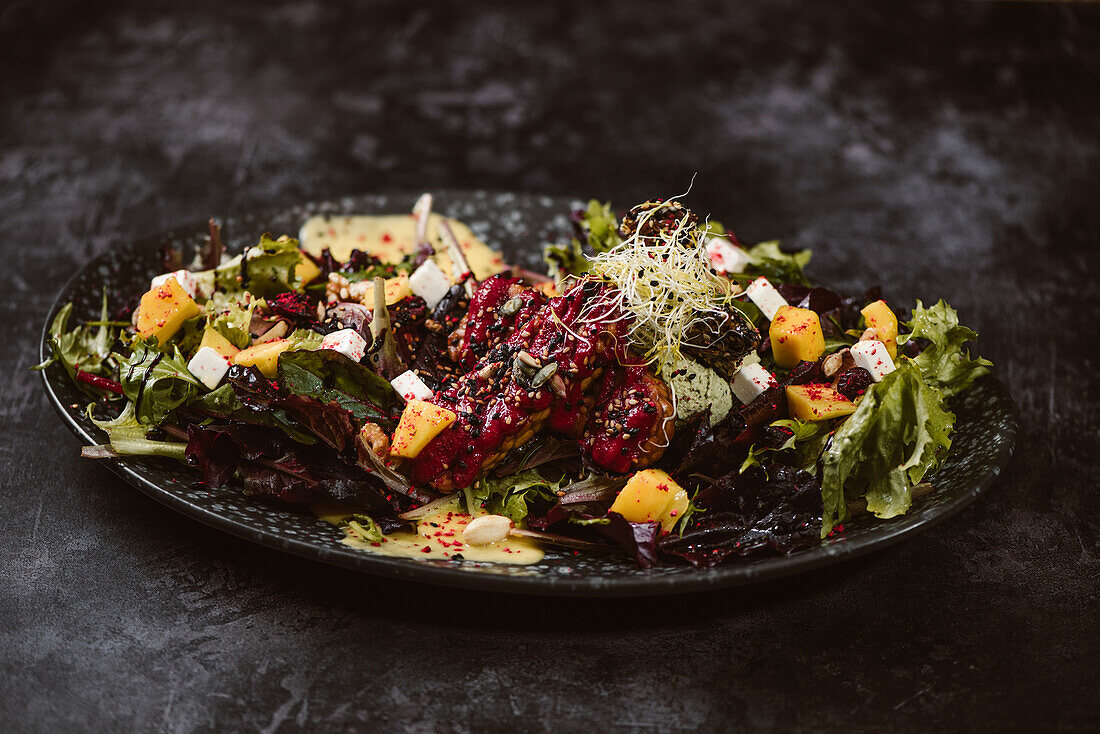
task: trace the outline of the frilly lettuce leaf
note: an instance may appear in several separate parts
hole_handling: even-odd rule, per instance
[[[559,281],[569,275],[580,275],[587,272],[590,267],[590,262],[587,258],[580,242],[577,238],[572,238],[568,243],[548,244],[544,246],[543,259],[547,263],[550,276]]]
[[[610,251],[621,244],[618,229],[619,223],[609,204],[594,199],[589,201],[587,209],[581,215],[578,223],[585,236],[585,242],[581,242],[578,238],[572,238],[569,243],[549,244],[544,247],[544,259],[548,265],[551,276],[558,280],[568,275],[579,275],[589,271],[590,263],[587,255]]]
[[[919,300],[913,311],[913,318],[907,324],[912,333],[898,340],[903,342],[916,338],[927,338],[931,343],[915,360],[926,382],[939,389],[946,397],[950,397],[970,387],[976,379],[988,373],[991,362],[982,358],[972,359],[963,344],[978,337],[976,332],[960,324],[956,310],[941,300],[928,309]]]
[[[581,225],[587,236],[589,245],[596,254],[610,251],[622,243],[618,231],[619,223],[609,204],[594,199],[589,201],[588,207],[581,218]]]
[[[548,480],[536,469],[530,469],[504,477],[487,477],[464,490],[468,511],[472,514],[477,514],[483,511],[492,514],[504,515],[517,522],[527,517],[530,510],[530,503],[541,500],[556,501],[557,497],[556,492],[561,486],[561,482]]]
[[[752,466],[761,466],[767,452],[779,452],[794,449],[793,459],[798,467],[812,474],[816,473],[816,462],[829,432],[829,423],[805,421],[794,419],[781,419],[771,422],[771,426],[790,430],[791,434],[782,445],[775,447],[752,445],[738,473],[743,474]]]
[[[937,466],[951,444],[950,434],[956,417],[945,408],[942,392],[925,382],[917,364],[910,360],[903,360],[897,369],[867,391],[853,414],[837,430],[829,447],[822,455],[823,537],[848,517],[847,500],[863,497],[866,501],[868,510],[881,518],[893,517],[907,511],[911,502],[911,487]]]
[[[110,356],[111,348],[115,340],[116,329],[112,327],[108,320],[107,301],[106,291],[104,291],[100,318],[98,326],[82,324],[68,330],[68,324],[73,308],[71,301],[61,308],[52,321],[49,330],[49,343],[52,355],[33,369],[40,370],[44,369],[59,360],[74,380],[77,368],[91,374],[104,376],[111,372],[103,362]]]
[[[290,343],[287,352],[308,351],[320,350],[324,337],[318,332],[308,329],[300,329],[295,330],[285,338]]]
[[[217,331],[239,349],[247,348],[251,343],[250,325],[256,300],[248,294],[238,294],[232,295],[216,291],[206,303],[204,308],[207,314],[207,325]]]
[[[764,276],[774,283],[788,283],[802,285],[809,285],[803,271],[810,261],[812,254],[810,250],[802,250],[792,253],[782,252],[778,241],[768,241],[752,246],[747,250],[751,260],[743,273],[754,278]]]
[[[300,286],[300,279],[295,270],[302,258],[298,240],[285,236],[276,239],[265,232],[258,245],[248,249],[243,255],[232,259],[214,269],[215,283],[218,289],[230,293],[237,293],[247,290],[258,298],[296,289]]]

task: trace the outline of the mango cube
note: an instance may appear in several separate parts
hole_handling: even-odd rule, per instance
[[[405,406],[394,434],[390,451],[390,455],[411,459],[416,458],[426,445],[457,419],[457,414],[447,409],[422,400],[410,400]]]
[[[630,522],[639,523],[655,521],[661,523],[663,531],[670,531],[688,509],[689,501],[686,491],[681,487],[664,471],[655,469],[646,469],[633,475],[617,496],[610,510],[621,515]]]
[[[166,343],[181,327],[184,322],[199,315],[203,311],[184,290],[174,276],[157,286],[152,288],[141,297],[137,322],[137,332],[145,337],[155,337],[160,345]]]
[[[821,357],[825,348],[824,338],[818,314],[812,310],[782,305],[776,312],[768,329],[773,357],[778,366],[787,369],[797,366],[800,361],[815,361]]]
[[[857,405],[828,385],[820,384],[808,384],[806,385],[790,385],[785,388],[790,418],[806,421],[824,421],[853,414]]]
[[[860,312],[864,317],[867,327],[873,329],[877,336],[877,340],[883,343],[892,359],[896,359],[897,353],[898,320],[895,314],[883,300],[878,300],[864,307]]]
[[[214,328],[207,326],[203,334],[199,349],[209,347],[224,357],[231,359],[241,350],[236,347],[224,336]]]
[[[301,259],[295,268],[295,275],[299,278],[301,285],[306,285],[321,275],[321,269],[302,251]]]
[[[266,377],[270,379],[277,377],[278,357],[291,347],[292,343],[286,339],[278,339],[260,344],[256,344],[233,355],[232,359],[234,364],[244,366],[254,366]]]

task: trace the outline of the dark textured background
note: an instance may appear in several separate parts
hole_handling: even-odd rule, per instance
[[[1100,225],[1100,7],[1019,4],[691,3],[454,4],[278,2],[193,2],[181,5],[15,1],[0,6],[0,217],[5,270],[0,398],[3,515],[0,552],[0,721],[17,731],[619,731],[1100,730],[1100,657],[1097,338]],[[896,302],[947,297],[982,334],[981,349],[1016,392],[1023,428],[1015,459],[990,494],[959,516],[894,549],[829,570],[739,590],[651,600],[567,601],[467,593],[372,579],[252,546],[175,515],[78,455],[77,442],[52,413],[32,372],[41,322],[60,283],[90,256],[129,238],[208,215],[385,188],[488,187],[607,197],[621,204],[683,190],[697,171],[692,204],[719,216],[748,241],[774,237],[815,249],[814,275],[849,287],[881,281]]]

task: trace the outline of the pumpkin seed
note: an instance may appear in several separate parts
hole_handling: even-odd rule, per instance
[[[515,315],[521,308],[523,304],[523,299],[519,296],[515,296],[506,301],[500,308],[500,312],[504,315],[509,316]]]
[[[524,363],[518,356],[513,360],[512,369],[513,377],[522,385],[527,385],[536,373],[536,369]]]
[[[556,375],[558,367],[557,363],[549,363],[537,372],[531,381],[531,386],[536,389],[540,388],[549,380]]]

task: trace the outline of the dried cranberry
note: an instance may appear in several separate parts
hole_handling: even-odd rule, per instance
[[[340,269],[341,263],[333,257],[329,248],[323,248],[321,255],[317,257],[306,254],[321,270],[321,275],[326,281],[329,274]]]
[[[740,409],[739,414],[742,421],[749,427],[763,425],[783,416],[786,410],[786,402],[785,393],[777,387],[773,387],[764,391],[751,402]]]
[[[774,449],[777,449],[785,444],[794,433],[791,429],[780,426],[773,426],[769,425],[761,428],[761,437],[758,443],[763,446]]]
[[[363,270],[367,270],[382,264],[381,260],[377,257],[367,252],[362,251],[358,249],[353,249],[350,253],[348,259],[340,266],[340,271],[346,273],[351,273]]]
[[[863,368],[859,367],[853,367],[840,374],[836,386],[836,390],[850,400],[854,400],[858,396],[863,394],[873,381],[870,372]]]
[[[794,367],[783,382],[784,386],[789,385],[800,385],[821,382],[825,381],[824,375],[821,369],[820,361],[808,362],[810,361],[801,361],[798,365]]]

